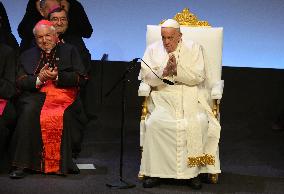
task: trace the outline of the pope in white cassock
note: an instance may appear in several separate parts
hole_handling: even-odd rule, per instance
[[[162,82],[150,69],[147,65],[141,62],[140,80],[150,86],[151,90],[148,100],[148,113],[145,119],[145,126],[146,130],[143,142],[143,150],[139,175],[144,175],[143,186],[149,188],[156,186],[160,183],[160,178],[190,179],[189,184],[193,189],[200,189],[202,185],[198,175],[201,173],[209,173],[213,174],[220,173],[220,167],[218,151],[218,146],[221,128],[219,122],[214,116],[208,101],[208,96],[204,81],[206,78],[202,48],[199,44],[189,41],[183,40],[179,24],[175,20],[169,19],[161,25],[161,31],[162,41],[158,41],[147,47],[142,60],[149,65],[160,78],[168,79],[175,83],[174,85],[168,85]]]

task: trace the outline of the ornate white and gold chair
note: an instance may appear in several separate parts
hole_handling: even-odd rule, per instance
[[[189,9],[185,8],[182,12],[175,15],[174,19],[180,23],[181,27],[181,31],[183,35],[183,39],[189,39],[194,41],[198,43],[202,46],[205,64],[206,79],[205,83],[208,96],[208,101],[212,108],[214,114],[219,120],[219,106],[223,91],[224,82],[221,78],[222,66],[222,56],[223,34],[223,27],[211,27],[207,21],[199,21],[195,15],[189,12]],[[146,84],[141,81],[138,93],[139,96],[144,96],[146,97],[143,103],[142,108],[142,113],[140,127],[140,143],[141,151],[143,151],[143,142],[145,131],[144,121],[147,114],[147,95],[148,97],[152,89]],[[146,40],[146,46],[148,46],[156,41],[161,40],[161,27],[158,25],[147,25]],[[218,174],[208,174],[208,180],[212,183],[218,183]],[[143,178],[143,175],[138,174],[140,178]]]

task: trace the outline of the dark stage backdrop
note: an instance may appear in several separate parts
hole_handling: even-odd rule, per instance
[[[129,61],[134,58],[138,57],[142,57],[145,47],[145,33],[147,24],[158,24],[162,19],[171,18],[178,12],[187,7],[198,16],[200,20],[208,20],[212,26],[224,28],[223,66],[251,67],[272,68],[279,68],[283,69],[284,59],[283,51],[284,49],[284,27],[283,23],[284,19],[284,5],[283,0],[166,0],[80,0],[85,9],[94,28],[93,36],[85,41],[92,54],[92,58],[96,60],[100,59],[103,53],[108,53],[110,61]],[[2,0],[7,10],[11,23],[13,31],[19,41],[17,31],[17,27],[23,16],[25,11],[27,0]]]
[[[250,117],[256,119],[267,126],[269,131],[272,122],[284,107],[284,92],[283,88],[284,84],[284,70],[277,69],[263,68],[228,67],[227,67],[223,67],[222,77],[225,81],[224,93],[221,102],[221,122],[226,121],[233,121],[245,123],[250,121]],[[86,99],[88,106],[87,111],[90,117],[94,119],[99,115],[103,108],[112,110],[116,109],[119,113],[121,106],[121,82],[107,98],[105,95],[121,77],[129,66],[134,64],[123,62],[107,62],[93,61],[91,76],[90,81],[87,87],[87,92]],[[126,86],[126,115],[128,120],[137,120],[137,125],[140,116],[142,97],[137,97],[137,92],[139,84],[137,78],[140,66],[138,62],[135,69],[128,74]]]

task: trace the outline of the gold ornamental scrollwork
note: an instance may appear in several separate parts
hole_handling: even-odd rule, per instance
[[[210,27],[210,23],[209,25],[208,21],[204,21],[198,20],[197,16],[196,16],[188,10],[190,9],[188,8],[184,8],[182,12],[176,14],[173,19],[175,19],[180,25],[184,26],[199,27],[203,27],[205,26]],[[160,24],[164,23],[165,20],[163,20]]]

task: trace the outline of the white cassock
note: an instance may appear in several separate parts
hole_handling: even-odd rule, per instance
[[[147,66],[141,62],[140,78],[144,82],[151,86],[151,92],[148,101],[148,113],[145,119],[145,132],[143,142],[143,150],[139,175],[164,178],[187,179],[195,177],[200,173],[220,173],[219,151],[218,146],[221,128],[219,122],[214,116],[211,108],[208,102],[208,93],[204,85],[205,76],[204,64],[201,46],[193,42],[187,41],[188,42],[181,41],[176,50],[171,55],[174,54],[177,62],[177,76],[167,78],[175,82],[175,85],[169,85],[165,84],[153,74]],[[147,47],[143,59],[161,78],[163,70],[166,66],[169,56],[164,48],[161,40]]]

